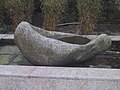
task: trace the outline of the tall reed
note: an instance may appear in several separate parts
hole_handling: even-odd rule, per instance
[[[5,0],[6,2],[5,1],[5,6],[7,9],[7,13],[9,14],[12,21],[12,26],[14,30],[18,24],[22,21],[26,21],[31,22],[31,19],[34,8],[34,0]]]
[[[101,8],[101,0],[77,0],[77,5],[79,16],[80,29],[79,34],[92,34],[93,32],[93,30],[95,26],[97,18],[100,14]]]
[[[42,6],[41,6],[43,13],[44,18],[43,21],[43,28],[48,30],[52,30],[52,31],[56,30],[56,24],[58,23],[58,19],[61,15],[63,11],[64,12],[65,7],[67,2],[67,0],[41,0],[41,2]]]

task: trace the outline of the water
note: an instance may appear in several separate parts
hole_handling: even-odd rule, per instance
[[[70,37],[63,37],[57,40],[60,40],[64,42],[75,44],[81,45],[88,44],[86,43],[90,42],[90,40],[86,38],[78,36],[74,36]]]
[[[26,61],[26,60],[20,52],[18,48],[16,47],[18,46],[12,45],[3,45],[5,46],[0,46],[0,65],[32,65],[30,63]]]

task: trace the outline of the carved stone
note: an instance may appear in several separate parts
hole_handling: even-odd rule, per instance
[[[36,65],[66,65],[74,63],[79,63],[83,61],[87,60],[95,55],[99,54],[108,49],[111,44],[111,40],[108,36],[104,34],[100,35],[96,38],[94,40],[90,40],[84,37],[79,36],[79,35],[67,33],[57,32],[53,31],[49,31],[33,26],[27,22],[21,22],[16,29],[15,34],[15,42],[21,52],[28,61]]]

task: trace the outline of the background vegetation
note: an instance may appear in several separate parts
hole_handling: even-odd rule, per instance
[[[97,19],[98,15],[99,16],[101,9],[101,0],[77,0],[77,5],[79,17],[79,20],[78,18],[80,25],[80,32],[78,33],[87,34],[92,34],[93,32],[93,30],[95,26]]]
[[[13,33],[17,25],[22,21],[27,21],[35,25],[34,22],[35,18],[38,17],[38,18],[41,17],[41,19],[39,20],[43,27],[44,28],[48,30],[56,30],[56,26],[58,23],[75,22],[79,22],[80,24],[79,34],[92,34],[96,24],[120,24],[120,0],[0,0],[0,33],[5,33],[9,32],[9,34],[12,30],[12,34]],[[41,24],[40,24],[36,26],[41,26]]]
[[[49,30],[54,30],[52,31],[56,30],[56,25],[58,22],[58,20],[61,15],[64,11],[65,7],[67,3],[67,0],[41,0],[41,5],[43,6],[41,6],[43,13],[43,19],[44,17],[43,22],[43,28]]]
[[[26,21],[31,22],[32,20],[31,19],[33,12],[34,8],[34,4],[33,0],[5,0],[5,5],[6,11],[10,17],[10,19],[12,23],[12,29],[14,29],[15,31],[16,26],[22,21]]]

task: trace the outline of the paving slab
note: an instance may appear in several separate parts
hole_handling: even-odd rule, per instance
[[[50,77],[55,78],[60,78],[58,77],[62,78],[75,79],[91,79],[95,80],[93,79],[102,80],[112,80],[112,79],[116,80],[120,80],[120,70],[118,69],[106,69],[90,68],[82,68],[78,67],[80,68],[70,67],[35,67],[34,71],[31,73],[31,77],[39,77],[52,78]]]
[[[34,66],[29,67],[23,66],[20,67],[15,65],[16,66],[8,65],[0,65],[0,77],[29,77],[31,73],[34,69]]]
[[[33,67],[29,66],[25,67],[17,66],[2,66],[4,65],[0,66],[0,90],[120,90],[120,70],[114,69],[100,69],[88,68],[90,69],[84,68],[76,68],[66,67],[68,68],[62,67],[39,67],[41,66]]]

